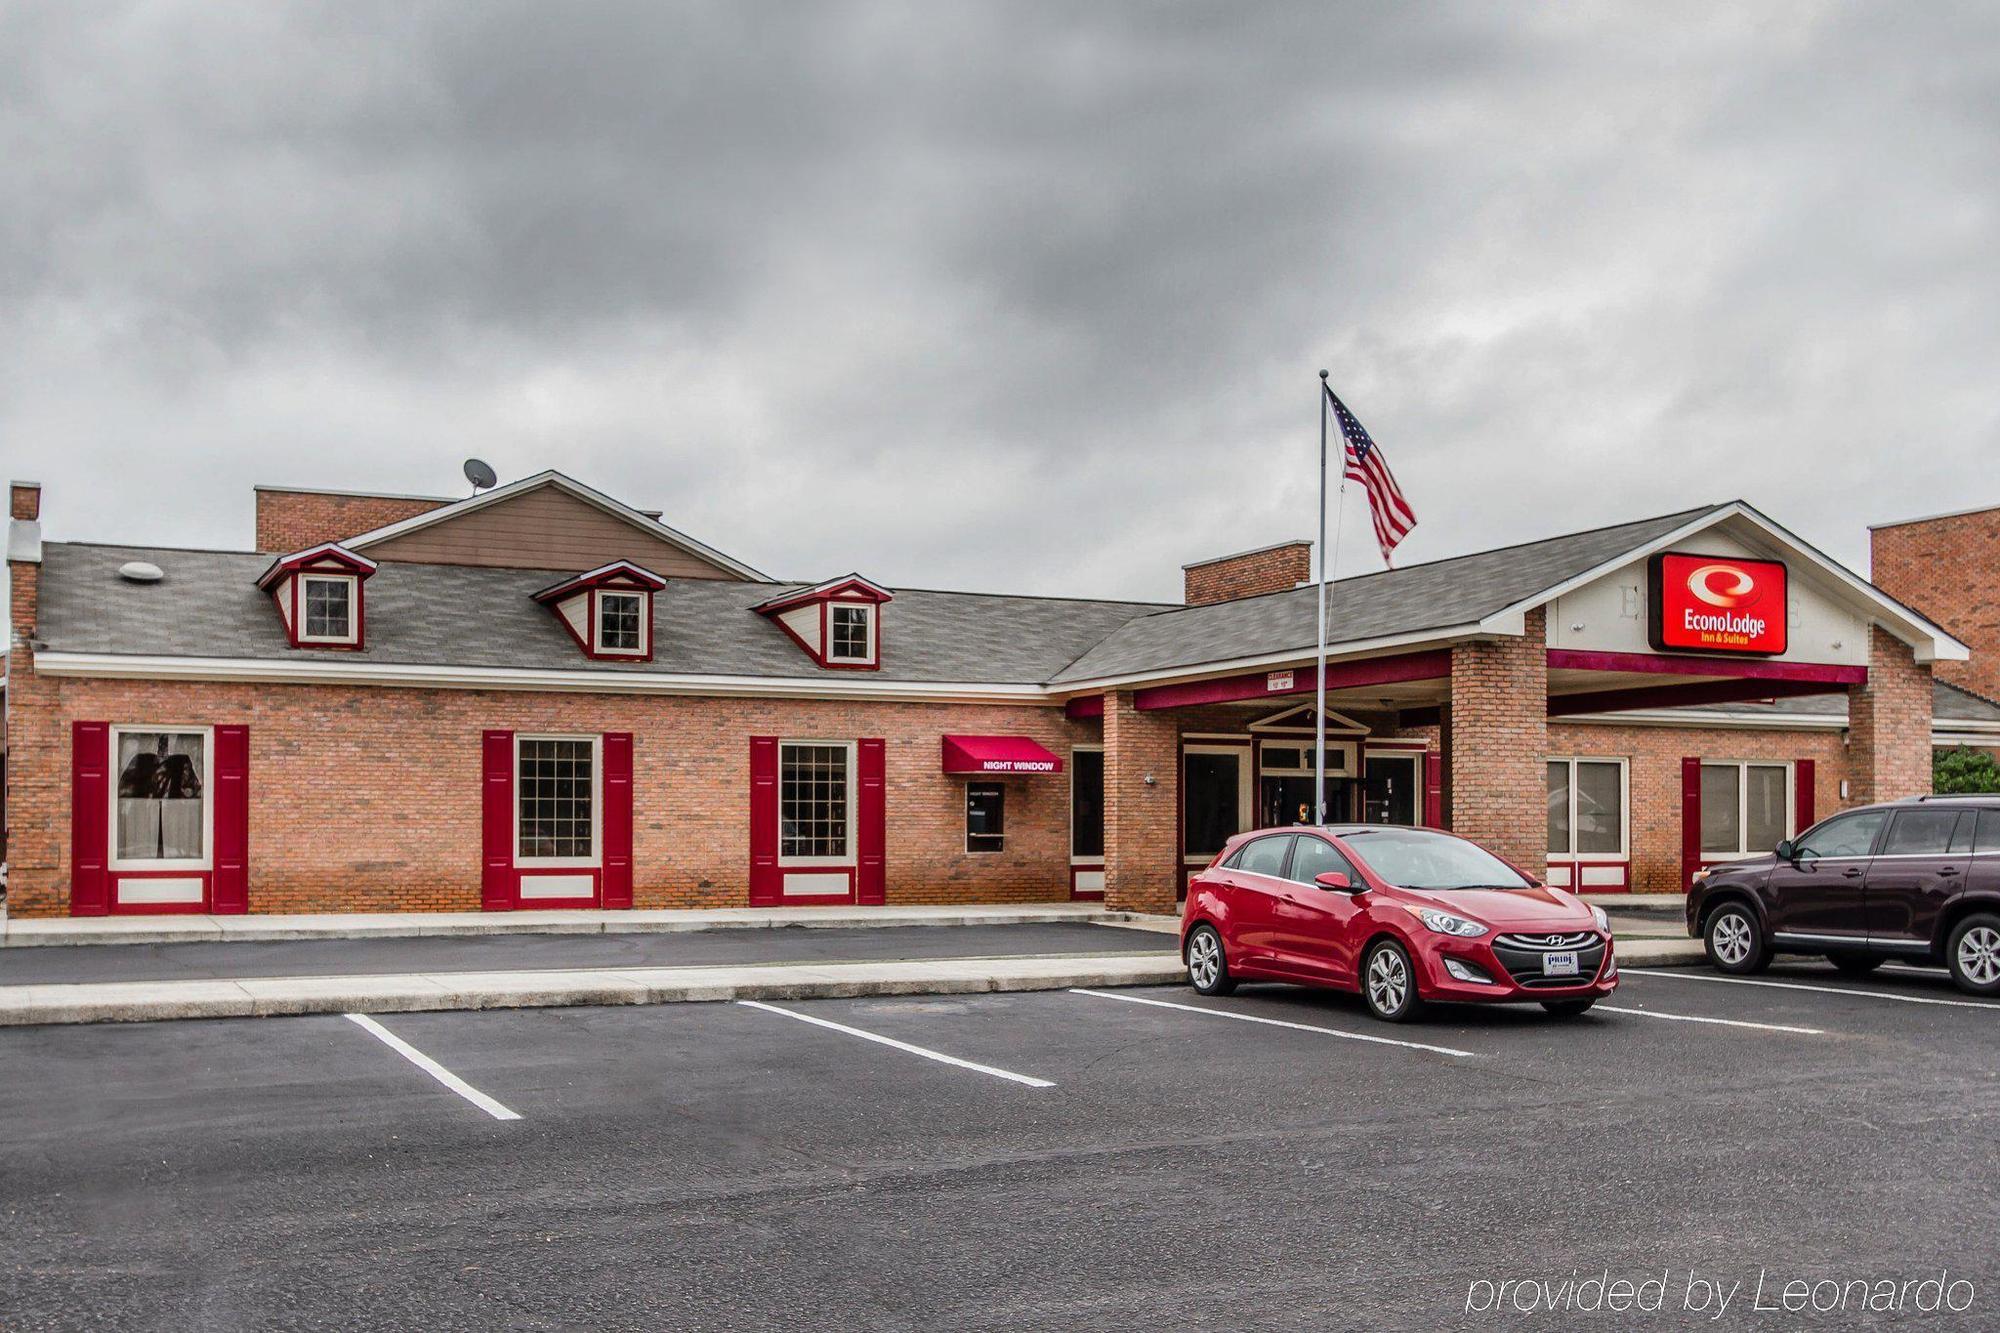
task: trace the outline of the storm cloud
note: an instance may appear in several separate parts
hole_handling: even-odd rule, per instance
[[[1457,5],[235,3],[47,4],[0,3],[0,446],[9,475],[42,479],[49,537],[248,547],[252,482],[460,494],[459,460],[481,455],[509,479],[553,465],[784,578],[858,570],[898,585],[1176,597],[1181,562],[1311,532],[1320,367],[1385,448],[1421,518],[1402,563],[1739,496],[1862,568],[1867,522],[1998,501],[2000,10],[1980,4]],[[1341,549],[1346,570],[1380,567],[1355,507]]]

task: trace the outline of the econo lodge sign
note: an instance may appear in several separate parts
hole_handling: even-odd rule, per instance
[[[1783,654],[1787,647],[1787,569],[1783,563],[1687,553],[1665,553],[1653,556],[1649,563],[1650,640],[1655,649],[1769,655]]]

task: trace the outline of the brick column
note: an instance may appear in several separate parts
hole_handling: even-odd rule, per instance
[[[1179,892],[1177,817],[1179,799],[1178,726],[1170,711],[1137,712],[1130,692],[1106,693],[1103,718],[1105,905],[1108,909],[1172,914]]]
[[[1869,677],[1865,684],[1849,687],[1849,759],[1852,803],[1863,804],[1927,793],[1932,790],[1932,672],[1929,665],[1916,663],[1911,648],[1877,627],[1871,627]]]
[[[37,674],[32,642],[38,621],[39,557],[9,560],[10,600],[6,699],[6,857],[9,863],[8,907],[15,917],[55,916],[67,910],[68,884],[64,863],[69,835],[69,747],[54,706],[54,685]],[[10,485],[9,548],[26,552],[39,541],[40,486],[36,483],[16,481]]]
[[[1452,650],[1451,699],[1444,726],[1450,817],[1453,831],[1481,843],[1537,877],[1545,874],[1547,854],[1546,774],[1547,736],[1547,681],[1544,615],[1540,609],[1528,613],[1524,636],[1458,645]]]

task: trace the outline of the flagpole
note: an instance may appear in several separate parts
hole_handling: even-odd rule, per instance
[[[1323,390],[1318,397],[1320,435],[1318,537],[1317,544],[1319,575],[1316,587],[1318,614],[1316,638],[1315,704],[1315,776],[1314,821],[1316,825],[1326,824],[1324,751],[1325,741],[1326,600],[1328,567],[1327,560],[1327,381],[1329,372],[1323,369],[1319,374]]]

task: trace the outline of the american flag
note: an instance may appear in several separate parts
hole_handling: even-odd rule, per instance
[[[1416,524],[1415,515],[1399,488],[1379,449],[1365,428],[1330,388],[1323,383],[1327,402],[1334,414],[1345,442],[1345,477],[1362,482],[1368,496],[1375,533],[1385,564],[1390,564],[1392,551]]]

